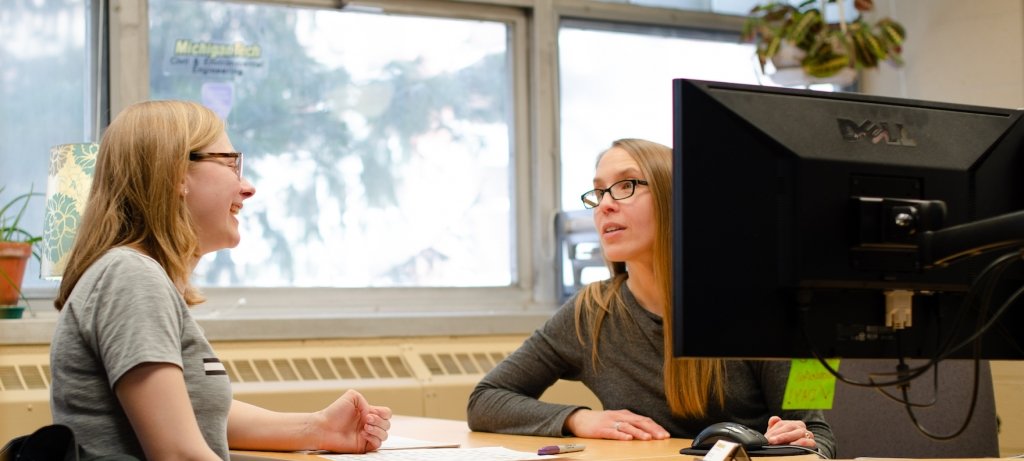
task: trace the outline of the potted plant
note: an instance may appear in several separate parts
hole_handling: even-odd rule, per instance
[[[19,300],[25,300],[27,304],[21,289],[25,268],[29,257],[35,255],[38,260],[39,255],[35,250],[35,245],[41,240],[41,236],[36,236],[21,227],[21,220],[28,207],[30,199],[34,196],[43,195],[30,190],[29,192],[16,196],[0,206],[0,318],[20,318],[25,307],[17,305]],[[0,185],[0,197],[6,188]]]
[[[895,20],[885,18],[870,24],[862,15],[874,9],[873,0],[855,0],[853,5],[858,15],[851,21],[847,21],[843,1],[829,0],[807,0],[795,6],[783,1],[774,1],[752,7],[744,25],[743,39],[756,43],[757,56],[763,72],[767,63],[771,60],[776,70],[796,65],[812,84],[817,79],[834,78],[842,73],[854,77],[859,70],[877,67],[880,62],[888,60],[897,65],[902,65],[901,51],[906,34],[903,26]],[[838,22],[827,22],[824,13],[827,3],[836,3],[839,11]]]

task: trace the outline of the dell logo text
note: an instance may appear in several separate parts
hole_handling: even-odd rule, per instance
[[[840,133],[843,139],[850,142],[856,142],[866,138],[875,144],[883,142],[890,145],[909,146],[913,147],[917,145],[916,140],[912,139],[904,126],[899,123],[865,121],[859,124],[851,120],[842,118],[838,118],[837,120]]]

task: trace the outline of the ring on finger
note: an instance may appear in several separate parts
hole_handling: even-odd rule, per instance
[[[620,431],[620,427],[621,423],[620,421],[616,421],[613,427],[615,431]]]

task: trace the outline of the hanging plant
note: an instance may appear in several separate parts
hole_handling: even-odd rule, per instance
[[[901,51],[906,35],[904,27],[898,22],[889,18],[882,19],[872,24],[863,19],[863,13],[873,10],[873,0],[857,0],[853,3],[858,15],[851,21],[846,21],[844,3],[833,0],[808,0],[795,6],[784,2],[772,2],[755,6],[750,12],[744,25],[743,40],[755,42],[759,62],[763,72],[767,63],[774,59],[777,68],[788,63],[778,63],[777,57],[785,56],[802,68],[805,74],[811,77],[824,78],[833,76],[847,68],[858,70],[877,67],[880,62],[888,61],[896,65],[902,65]],[[823,12],[827,3],[837,3],[839,11],[839,21],[835,23],[826,22]]]

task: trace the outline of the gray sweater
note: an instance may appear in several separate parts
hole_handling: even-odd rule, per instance
[[[829,457],[834,455],[835,439],[821,411],[783,411],[781,407],[790,366],[790,361],[727,361],[725,408],[712,404],[706,418],[685,419],[672,416],[663,388],[663,334],[662,319],[641,307],[626,286],[622,283],[624,306],[615,306],[602,327],[599,351],[599,364],[596,370],[591,359],[592,339],[584,332],[584,345],[577,340],[572,299],[563,306],[516,351],[490,371],[473,390],[468,403],[468,422],[471,430],[525,435],[562,436],[565,421],[570,414],[583,406],[546,403],[536,399],[559,379],[580,381],[597,396],[605,410],[625,409],[651,418],[670,432],[673,437],[692,438],[708,425],[725,421],[738,422],[761,432],[766,431],[769,416],[776,415],[789,420],[802,420],[813,433],[822,454]]]

